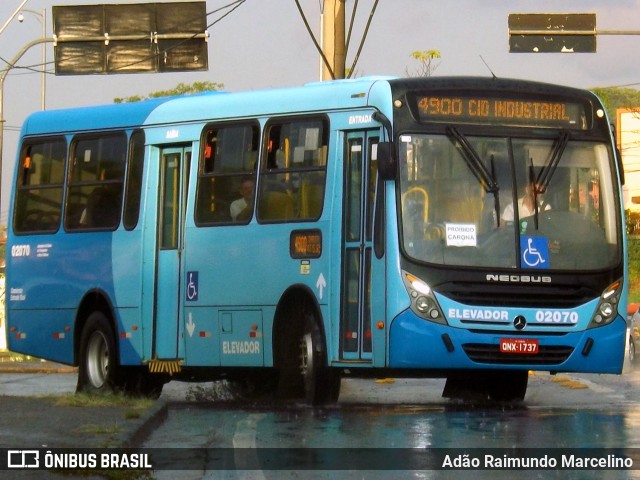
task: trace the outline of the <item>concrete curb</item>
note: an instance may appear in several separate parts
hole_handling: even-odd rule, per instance
[[[66,373],[73,374],[77,373],[77,367],[75,367],[49,362],[15,362],[8,361],[4,362],[0,362],[0,373],[51,373],[55,374]]]
[[[129,438],[124,441],[123,447],[130,448],[140,447],[149,436],[161,425],[165,422],[168,416],[168,403],[162,400],[158,400],[147,416],[139,427],[129,435]]]

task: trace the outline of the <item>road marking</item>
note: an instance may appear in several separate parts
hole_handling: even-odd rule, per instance
[[[237,471],[238,470],[249,470],[243,473],[239,478],[250,478],[254,480],[267,480],[261,470],[255,470],[255,466],[259,464],[256,441],[257,427],[258,422],[264,418],[266,414],[251,414],[245,419],[237,422],[235,432],[233,436],[232,442],[234,449],[241,449],[234,456]]]

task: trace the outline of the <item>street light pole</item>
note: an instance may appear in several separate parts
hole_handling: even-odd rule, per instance
[[[23,7],[28,1],[29,0],[23,0],[19,7],[15,10],[15,11],[5,22],[0,29],[0,34],[4,31],[14,17],[20,12]]]
[[[328,61],[328,65],[323,65],[322,72],[322,80],[340,79],[345,78],[345,0],[325,0],[321,17],[322,25],[321,29],[322,41],[322,49],[326,58]]]
[[[46,47],[46,43],[43,43],[41,57],[42,57],[41,66],[41,108],[44,112],[46,108],[46,66],[47,62]],[[41,24],[41,38],[46,38],[46,8],[42,8],[42,13],[29,9],[22,9],[20,15],[18,16],[18,20],[21,24],[24,20],[24,16],[22,12],[27,12],[38,17],[38,20]]]
[[[3,155],[3,147],[4,125],[5,121],[3,111],[3,101],[4,97],[3,93],[4,89],[4,82],[8,73],[28,50],[33,46],[48,43],[54,42],[54,38],[45,38],[43,37],[32,41],[23,46],[13,59],[9,61],[6,67],[0,75],[0,200],[2,195],[2,171],[3,163],[2,159]]]

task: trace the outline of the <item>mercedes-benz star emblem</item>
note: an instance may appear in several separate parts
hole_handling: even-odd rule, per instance
[[[525,317],[521,315],[519,315],[514,318],[513,324],[514,326],[517,330],[521,330],[525,328],[527,322]]]

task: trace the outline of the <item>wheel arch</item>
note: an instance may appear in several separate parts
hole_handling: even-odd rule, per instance
[[[78,307],[75,318],[74,337],[74,365],[78,367],[79,361],[80,343],[84,327],[91,313],[98,311],[102,312],[107,319],[114,335],[115,353],[119,361],[119,344],[117,334],[118,330],[115,321],[113,306],[106,292],[100,289],[94,289],[89,291],[85,294]]]
[[[279,300],[275,311],[272,335],[274,358],[274,366],[280,366],[292,355],[297,356],[299,341],[303,337],[305,327],[303,319],[303,315],[311,314],[320,332],[324,348],[326,353],[328,347],[322,312],[319,304],[314,293],[306,284],[297,284],[291,286],[284,291]]]

